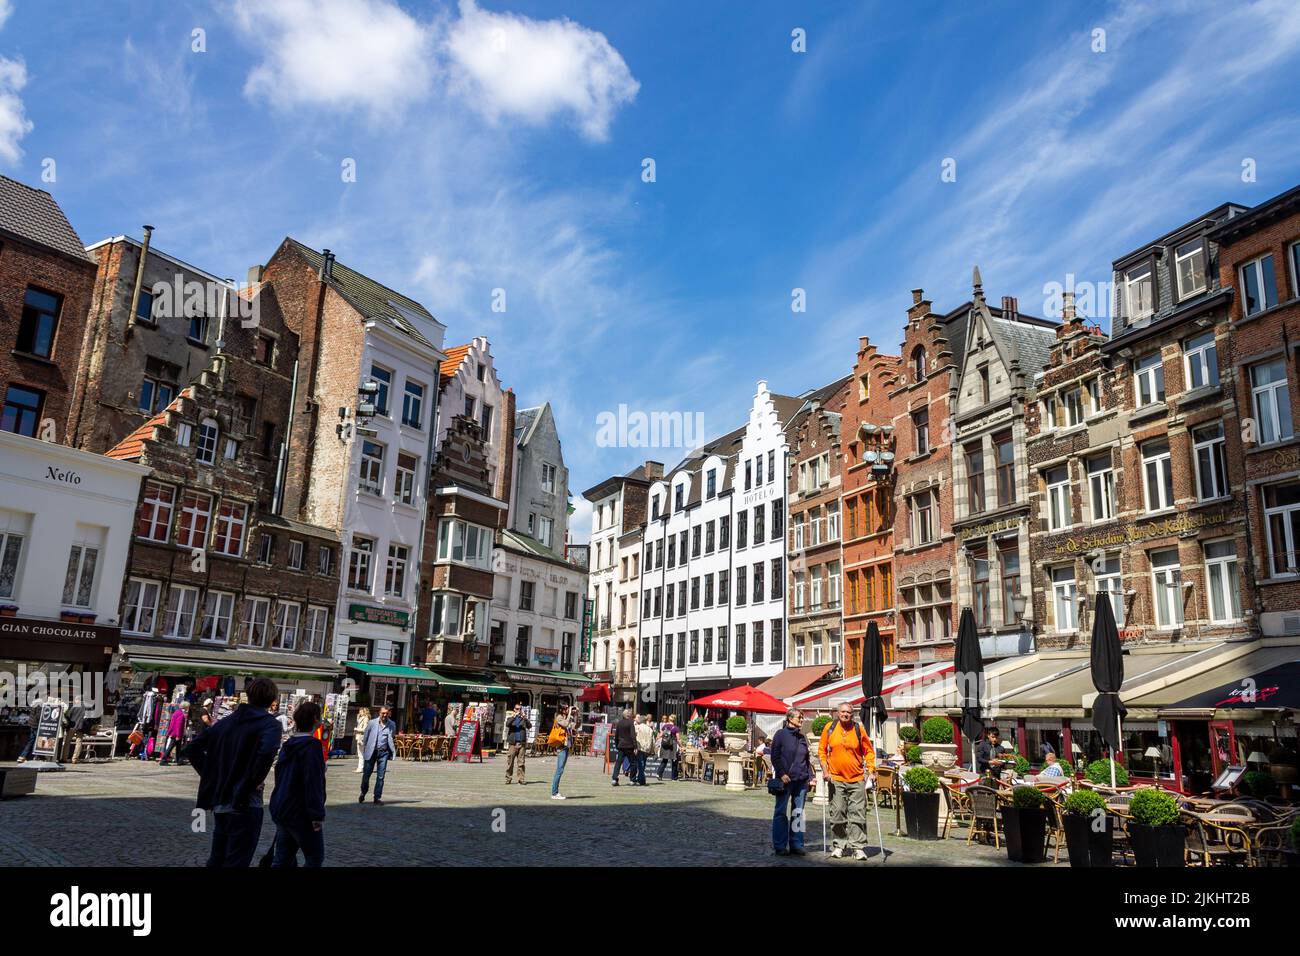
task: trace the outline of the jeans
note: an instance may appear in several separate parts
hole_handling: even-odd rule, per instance
[[[206,866],[212,868],[245,868],[249,866],[257,847],[263,820],[263,808],[259,806],[243,811],[214,813],[215,822],[210,853]]]
[[[37,736],[38,724],[34,721],[30,726],[29,737],[25,745],[19,755],[19,759],[25,760],[32,757]]]
[[[566,745],[558,748],[556,752],[557,762],[552,784],[552,795],[558,794],[560,781],[566,765],[569,752],[569,748]]]
[[[613,761],[614,767],[614,771],[612,775],[612,781],[617,785],[619,776],[625,767],[631,768],[635,768],[637,758],[634,751],[626,750],[619,750],[619,757]]]
[[[277,825],[274,848],[272,867],[297,867],[297,850],[302,849],[305,865],[309,868],[317,868],[323,866],[324,852],[324,839],[323,830],[316,830],[310,823],[303,825]]]
[[[830,783],[829,804],[829,813],[833,849],[866,850],[867,843],[865,785],[863,781],[845,782],[832,779]]]
[[[671,764],[672,772],[672,780],[678,779],[678,767],[675,755],[666,754],[661,754],[660,763],[657,776],[662,781],[666,768]]]
[[[772,841],[775,850],[803,849],[806,829],[805,804],[809,784],[807,780],[792,780],[781,794],[776,796],[772,827]]]
[[[181,737],[169,737],[161,758],[160,764],[164,764],[168,762],[170,757],[181,742]],[[179,755],[177,755],[177,761],[179,764]]]
[[[645,752],[638,752],[634,759],[635,761],[635,767],[633,775],[634,782],[642,786],[647,785],[645,770],[649,755]]]
[[[390,755],[386,749],[381,751],[377,750],[374,755],[365,760],[363,777],[360,794],[363,800],[368,791],[372,772],[377,769],[377,778],[374,798],[377,802],[382,799],[382,795],[387,765]]]

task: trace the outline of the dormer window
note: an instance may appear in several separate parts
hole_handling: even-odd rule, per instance
[[[1154,298],[1155,287],[1151,265],[1148,263],[1137,267],[1125,274],[1124,283],[1129,321],[1135,322],[1153,315],[1155,309]]]
[[[1179,299],[1182,300],[1199,293],[1204,292],[1207,286],[1206,269],[1205,241],[1202,237],[1178,246],[1175,251],[1175,267]]]

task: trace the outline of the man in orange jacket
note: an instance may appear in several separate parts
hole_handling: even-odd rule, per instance
[[[875,781],[875,761],[874,746],[865,730],[854,718],[852,705],[843,702],[838,709],[838,718],[826,726],[820,739],[819,754],[823,778],[829,785],[830,817],[832,833],[831,857],[840,858],[850,849],[857,860],[866,860],[867,834],[864,777]]]

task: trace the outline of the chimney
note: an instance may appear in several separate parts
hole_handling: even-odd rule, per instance
[[[320,280],[332,279],[332,272],[334,261],[334,254],[327,248],[322,250],[322,257],[319,272],[319,276]]]
[[[652,480],[663,479],[664,469],[663,463],[657,461],[647,460],[644,464],[644,469],[647,479]]]
[[[1074,299],[1075,295],[1073,291],[1064,291],[1062,297],[1062,306],[1063,322],[1070,323],[1076,321],[1076,309]]]
[[[1001,301],[1002,303],[1002,317],[1005,319],[1015,320],[1018,316],[1018,298],[1007,296],[1003,296]]]
[[[923,301],[923,289],[919,288],[911,290],[913,302],[914,305],[919,304]]]
[[[145,265],[151,241],[151,236],[154,226],[146,224],[143,228],[144,237],[139,257],[128,317],[125,329],[127,337],[131,333],[136,322],[137,313],[144,280]]]
[[[261,265],[250,266],[247,272],[247,284],[252,286],[262,282],[264,267]]]

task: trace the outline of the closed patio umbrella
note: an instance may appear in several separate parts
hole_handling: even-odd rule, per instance
[[[972,770],[975,770],[975,745],[984,733],[984,722],[982,718],[983,662],[975,620],[971,607],[964,607],[961,613],[954,655],[954,675],[961,708],[961,728],[963,736],[971,742],[972,758]]]
[[[1098,695],[1093,703],[1093,725],[1110,753],[1112,787],[1116,786],[1115,756],[1122,746],[1122,720],[1127,711],[1118,695],[1124,680],[1123,652],[1109,595],[1098,595],[1094,616],[1090,660],[1091,678]]]
[[[865,639],[866,651],[861,677],[861,683],[864,699],[861,706],[861,722],[874,734],[880,733],[889,716],[883,700],[884,668],[884,654],[881,636],[876,622],[872,621],[868,626]],[[888,859],[883,843],[883,834],[879,818],[878,795],[874,795],[872,801],[877,822],[878,838],[881,846],[882,862]]]

